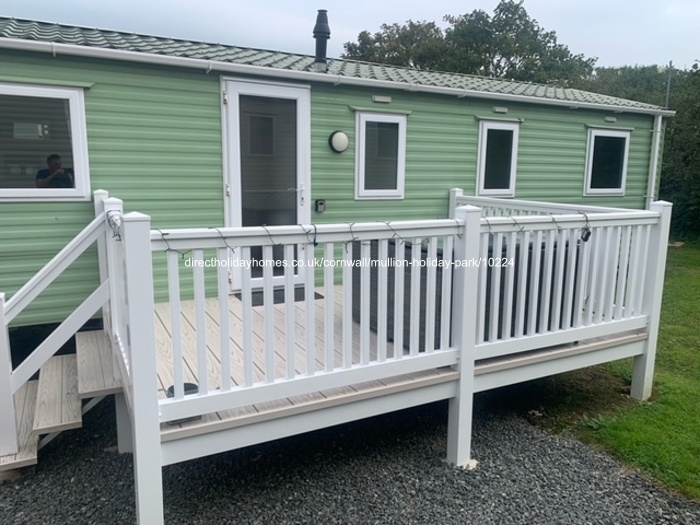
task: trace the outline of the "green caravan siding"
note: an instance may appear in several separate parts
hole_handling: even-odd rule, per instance
[[[479,119],[521,120],[516,181],[516,198],[643,209],[650,160],[652,116],[563,108],[539,105],[507,103],[400,91],[324,85],[312,86],[312,157],[313,199],[326,199],[326,212],[311,215],[314,222],[347,222],[437,218],[447,216],[449,188],[460,187],[468,195],[476,195]],[[408,113],[405,196],[404,200],[355,200],[355,117],[357,107],[379,112]],[[586,149],[589,126],[632,130],[625,197],[600,196],[584,198]],[[335,130],[345,131],[350,138],[350,149],[340,154],[332,152],[328,146],[328,136]],[[372,95],[390,95],[391,103],[372,103]],[[508,107],[508,114],[494,114],[493,105]],[[605,116],[618,118],[614,124],[605,122]]]
[[[114,196],[124,200],[126,211],[134,210],[151,215],[155,228],[220,226],[224,224],[220,83],[220,75],[202,71],[60,56],[4,51],[0,63],[1,76],[61,83],[93,83],[85,94],[91,190],[106,189]],[[0,203],[0,290],[10,297],[93,218],[93,202],[39,203]],[[60,321],[93,290],[98,280],[95,251],[84,257],[41,296],[13,325],[22,325]],[[158,282],[164,281],[163,271],[155,274]]]
[[[326,199],[326,213],[312,212],[312,221],[320,223],[446,218],[449,188],[460,187],[469,195],[475,195],[480,118],[521,120],[516,183],[516,198],[639,208],[644,206],[650,157],[652,116],[489,101],[478,99],[403,91],[311,83],[311,199]],[[151,215],[155,228],[224,226],[221,78],[220,73],[107,60],[3,50],[0,60],[0,78],[91,87],[85,89],[85,95],[91,190],[103,189],[124,200],[126,211],[134,210]],[[0,203],[0,290],[10,297],[93,218],[93,203],[89,202]],[[407,114],[406,180],[404,199],[355,200],[356,113],[359,109]],[[632,130],[625,197],[583,197],[588,125]],[[60,321],[93,290],[98,280],[95,251],[88,253],[14,322],[19,325]],[[333,153],[327,144],[330,133],[340,129],[350,136],[350,148],[342,154]],[[158,300],[163,300],[167,282],[162,257],[157,257],[155,276]],[[371,95],[391,96],[391,103],[374,103]],[[492,112],[495,105],[509,108],[506,115]],[[215,288],[211,272],[207,272],[207,289]],[[613,123],[605,123],[605,116],[618,119]]]

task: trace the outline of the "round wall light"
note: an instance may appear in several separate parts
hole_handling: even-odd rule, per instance
[[[329,146],[334,152],[341,153],[347,150],[349,146],[349,139],[346,133],[342,131],[334,131],[329,137]]]

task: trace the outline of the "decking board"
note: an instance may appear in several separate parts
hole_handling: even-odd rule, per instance
[[[28,382],[19,389],[14,396],[15,406],[15,413],[17,418],[19,450],[17,454],[0,457],[0,471],[10,470],[37,464],[38,440],[38,435],[32,432],[38,388],[38,381],[34,380]]]
[[[101,331],[91,331],[76,333],[76,345],[78,380],[79,387],[78,394],[80,399],[102,396],[119,393],[122,389],[121,383],[114,378],[114,372],[111,345],[105,332]]]
[[[82,425],[82,408],[78,393],[78,383],[77,360],[76,355],[54,356],[41,367],[40,373],[33,430],[37,434],[44,434],[78,428]]]

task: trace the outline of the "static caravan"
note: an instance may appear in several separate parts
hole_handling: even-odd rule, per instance
[[[309,56],[0,17],[0,412],[11,424],[0,431],[0,469],[36,463],[37,449],[58,432],[79,425],[81,413],[106,394],[116,394],[120,449],[135,453],[138,501],[162,501],[161,466],[440,399],[451,400],[447,458],[460,466],[470,462],[471,405],[474,392],[616,359],[635,357],[632,396],[646,399],[651,390],[670,211],[669,203],[655,202],[666,109],[629,100],[549,86],[327,58],[324,49],[329,27],[322,11],[316,26],[317,54]],[[22,364],[12,362],[7,334],[13,327],[60,322],[58,327]],[[77,333],[78,356],[53,356],[58,348],[97,315],[104,330]],[[138,505],[139,523],[162,523],[162,504]],[[76,380],[66,392],[52,392],[57,376]]]

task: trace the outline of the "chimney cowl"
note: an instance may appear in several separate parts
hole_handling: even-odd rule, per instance
[[[314,25],[313,35],[316,41],[315,51],[314,70],[318,72],[325,72],[327,69],[327,42],[330,38],[330,31],[327,14],[327,10],[318,10],[318,12],[315,27]]]

